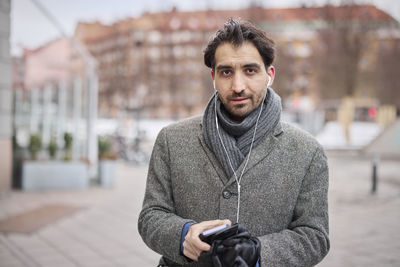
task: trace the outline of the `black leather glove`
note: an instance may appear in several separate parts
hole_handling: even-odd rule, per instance
[[[256,264],[260,256],[261,244],[258,238],[252,237],[245,227],[239,225],[238,232],[237,234],[222,240],[217,239],[212,243],[210,251],[202,252],[198,260],[198,265],[201,267],[249,267],[254,267]]]

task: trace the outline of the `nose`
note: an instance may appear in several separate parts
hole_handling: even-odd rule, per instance
[[[245,90],[245,84],[244,77],[241,77],[243,76],[239,74],[235,74],[232,80],[232,91],[234,91],[236,93],[240,93]]]

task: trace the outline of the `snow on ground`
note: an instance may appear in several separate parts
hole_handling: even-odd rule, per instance
[[[317,139],[322,145],[325,149],[360,149],[367,145],[379,135],[381,131],[381,129],[378,124],[374,123],[366,122],[353,122],[350,126],[350,140],[348,144],[345,137],[344,128],[337,122],[327,122],[323,128],[316,136]]]
[[[350,126],[350,142],[346,143],[345,134],[343,128],[338,122],[328,122],[316,136],[317,140],[322,144],[325,149],[361,149],[372,141],[381,132],[381,128],[376,123],[364,122],[353,122]],[[97,133],[100,135],[112,135],[118,132],[120,134],[130,139],[134,138],[137,134],[139,130],[145,137],[148,141],[154,141],[162,128],[176,121],[172,120],[151,120],[145,119],[138,122],[134,120],[130,120],[122,122],[118,122],[117,120],[103,119],[99,119],[97,125]]]

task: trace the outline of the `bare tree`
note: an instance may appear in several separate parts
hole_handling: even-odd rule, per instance
[[[344,1],[348,4],[338,7],[327,5],[323,8],[322,16],[326,26],[318,31],[320,42],[320,46],[314,57],[316,64],[321,91],[323,98],[339,98],[345,96],[353,96],[357,87],[358,76],[360,71],[359,66],[367,41],[366,37],[369,29],[366,21],[355,20],[354,16],[354,12],[357,6],[352,4],[352,1]]]
[[[377,96],[380,100],[382,104],[392,104],[397,106],[397,108],[400,108],[400,89],[398,80],[400,73],[400,39],[394,39],[382,41],[380,44],[375,74],[376,74],[376,86]]]
[[[281,43],[277,48],[277,52],[276,63],[274,64],[276,68],[277,78],[274,82],[274,88],[277,88],[279,95],[284,99],[290,95],[294,89],[298,89],[294,87],[294,78],[296,74],[296,67],[294,63],[296,61],[296,57],[290,51],[290,43]]]

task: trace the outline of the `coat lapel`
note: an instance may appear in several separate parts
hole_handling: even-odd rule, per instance
[[[281,122],[279,122],[275,127],[272,134],[270,134],[257,146],[253,148],[251,153],[250,158],[243,175],[265,158],[266,158],[278,143],[279,139],[276,137],[283,132]],[[202,125],[200,122],[200,130],[198,136],[200,143],[211,164],[214,168],[217,173],[223,184],[227,186],[235,182],[235,177],[233,174],[228,180],[224,170],[218,159],[216,157],[214,153],[209,149],[204,140],[202,129]],[[243,170],[247,157],[247,155],[245,159],[241,164],[236,172],[238,179]]]
[[[198,138],[204,151],[208,158],[211,164],[215,170],[223,184],[226,184],[228,181],[227,177],[219,161],[216,157],[214,153],[209,149],[205,142],[202,132],[202,130],[200,130],[198,136]]]
[[[279,140],[277,137],[279,135],[283,132],[281,122],[279,122],[271,134],[267,135],[261,143],[257,146],[253,148],[250,157],[249,161],[244,171],[243,176],[251,169],[261,161],[267,157],[270,153],[278,144]],[[246,155],[245,160],[241,164],[236,172],[237,176],[239,178],[243,170],[248,155]],[[234,183],[235,179],[234,175],[228,180],[228,185]]]

